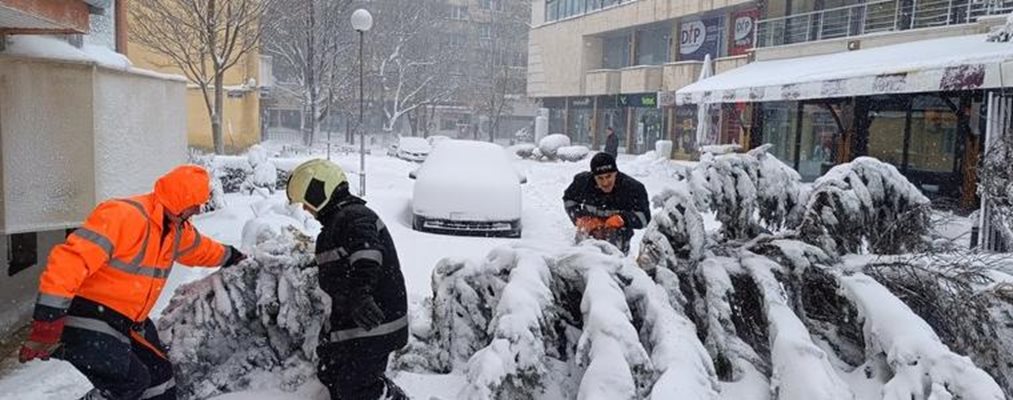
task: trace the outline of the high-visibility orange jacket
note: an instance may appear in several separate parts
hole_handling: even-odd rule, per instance
[[[123,199],[108,200],[98,205],[81,227],[68,236],[66,242],[54,248],[49,257],[47,266],[41,278],[38,305],[66,311],[75,295],[105,306],[136,322],[144,321],[161,293],[174,262],[194,266],[222,266],[229,257],[229,248],[209,238],[203,237],[188,221],[181,221],[178,217],[183,210],[205,203],[209,198],[209,179],[206,171],[197,166],[185,165],[175,169],[158,180],[154,192]]]

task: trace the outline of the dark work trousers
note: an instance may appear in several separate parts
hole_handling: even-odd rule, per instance
[[[139,400],[143,399],[166,400],[176,400],[176,392],[172,366],[166,356],[165,348],[159,340],[156,329],[150,319],[139,325],[136,329],[123,331],[115,329],[100,319],[84,318],[69,316],[76,319],[73,323],[69,320],[62,337],[62,346],[56,356],[70,363],[85,376],[103,396],[111,400]]]
[[[318,379],[327,387],[332,400],[367,400],[390,399],[394,400],[407,399],[403,392],[385,374],[388,362],[389,353],[367,354],[338,352],[329,346],[325,345],[318,348],[318,355],[320,360],[318,366]]]

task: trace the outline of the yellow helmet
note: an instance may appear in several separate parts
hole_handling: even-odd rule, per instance
[[[291,203],[301,203],[306,207],[316,212],[322,210],[328,203],[332,197],[336,188],[347,181],[346,175],[340,167],[334,163],[323,159],[313,159],[303,163],[293,170],[289,178],[287,186],[287,195]]]

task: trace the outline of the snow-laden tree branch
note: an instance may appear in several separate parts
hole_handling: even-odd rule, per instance
[[[799,231],[806,241],[840,254],[870,252],[882,254],[891,254],[921,249],[927,241],[930,229],[930,204],[928,199],[893,166],[872,158],[860,157],[851,162],[836,166],[814,183]]]
[[[730,239],[740,239],[754,237],[764,230],[776,230],[794,225],[798,219],[799,205],[803,203],[805,194],[801,187],[801,179],[797,172],[766,153],[769,144],[744,153],[734,153],[715,156],[705,152],[700,162],[690,173],[690,190],[695,200],[697,209],[715,211],[722,225],[725,236]]]
[[[930,399],[1003,400],[1005,396],[995,380],[965,357],[953,353],[942,343],[929,325],[882,285],[863,273],[841,278],[843,292],[858,308],[866,332],[867,356],[872,357],[882,354],[893,375],[883,388],[884,400]]]
[[[555,319],[552,303],[553,297],[549,287],[551,283],[551,273],[545,260],[537,254],[525,251],[517,251],[512,254],[516,267],[512,269],[509,281],[503,290],[490,326],[492,338],[490,344],[474,354],[469,361],[467,367],[468,383],[460,397],[464,399],[523,398],[535,395],[535,389],[544,387],[548,368],[545,362],[546,353],[545,349],[546,333],[551,333],[551,321]]]
[[[216,272],[207,278],[181,286],[158,322],[160,335],[168,345],[170,358],[176,369],[176,382],[181,398],[206,399],[220,394],[247,389],[255,383],[250,380],[262,372],[280,376],[280,389],[293,390],[314,376],[318,335],[330,309],[330,299],[319,289],[316,269],[313,265],[312,240],[308,234],[320,227],[298,207],[281,205],[268,200],[254,205],[259,217],[244,226],[244,239],[250,259],[234,267]]]

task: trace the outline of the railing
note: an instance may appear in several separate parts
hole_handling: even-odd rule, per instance
[[[872,33],[962,24],[976,21],[980,17],[994,15],[1003,15],[1013,12],[1013,0],[884,0],[763,20],[758,22],[755,42],[757,47],[767,47],[862,35]]]

